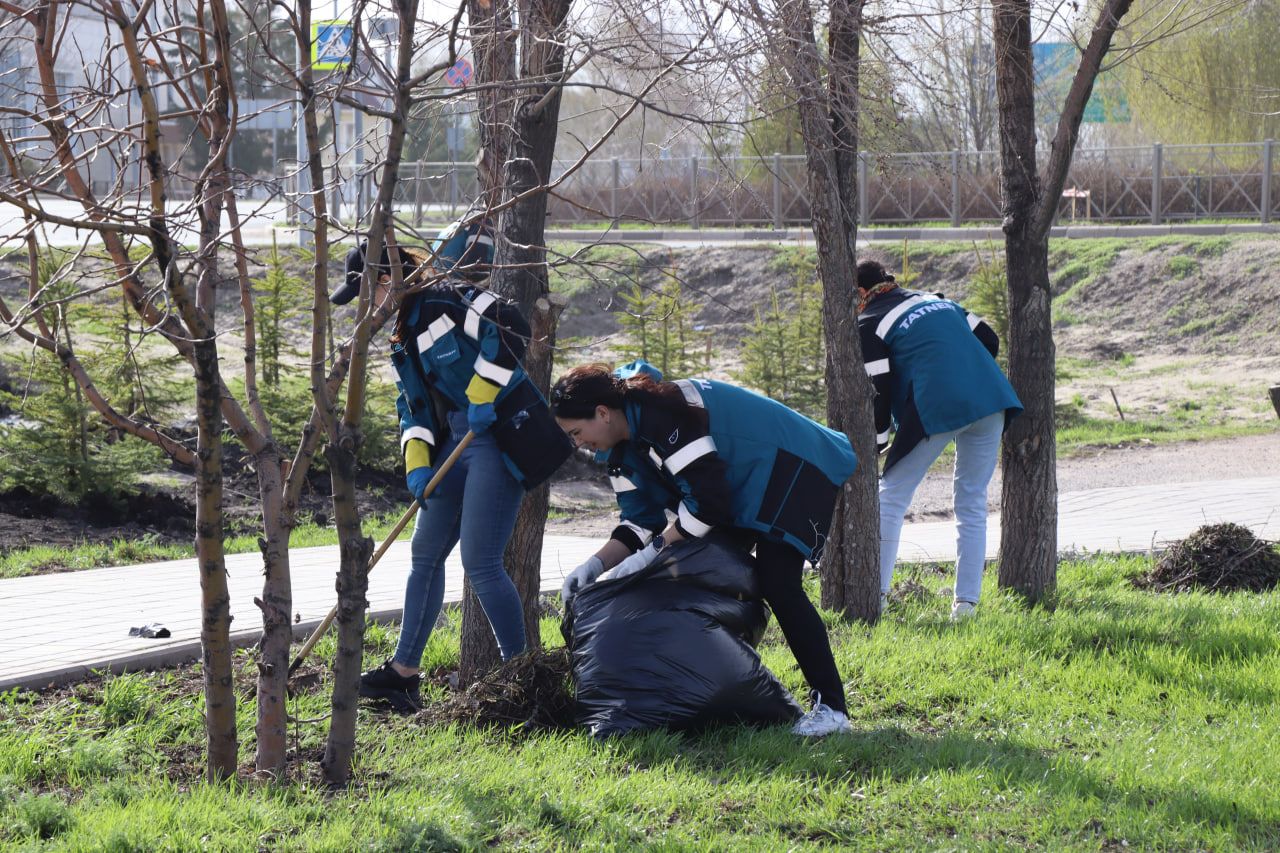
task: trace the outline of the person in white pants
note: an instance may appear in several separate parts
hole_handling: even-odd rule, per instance
[[[957,577],[952,612],[954,620],[971,615],[979,599],[986,547],[987,491],[997,460],[1001,437],[1007,421],[1023,410],[1019,400],[995,360],[1000,341],[989,325],[954,302],[937,295],[902,289],[877,261],[862,260],[857,269],[859,334],[865,365],[876,389],[875,414],[878,449],[888,450],[880,485],[881,589],[882,605],[890,588],[904,518],[916,490],[932,464],[949,444],[955,441],[954,506],[957,522]]]
[[[884,473],[879,486],[880,521],[880,571],[882,595],[887,595],[892,581],[904,518],[916,490],[934,461],[953,440],[956,446],[953,482],[953,497],[957,528],[957,555],[953,615],[959,618],[970,615],[979,600],[986,549],[987,503],[988,486],[996,465],[1005,418],[1004,412],[996,412],[957,430],[928,437],[920,442],[900,461]]]

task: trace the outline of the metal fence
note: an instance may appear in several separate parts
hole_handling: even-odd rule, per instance
[[[768,157],[638,159],[618,158],[590,161],[566,176],[567,160],[555,163],[548,215],[551,224],[634,222],[711,227],[770,227],[778,229],[810,223],[805,157],[775,155]],[[1215,218],[1271,222],[1280,212],[1280,193],[1276,192],[1274,140],[1256,143],[1152,146],[1081,149],[1076,152],[1060,202],[1061,221],[1108,223],[1163,222]],[[858,161],[858,216],[860,225],[930,223],[990,223],[1000,220],[999,153],[992,151],[952,151],[944,152],[861,154]],[[396,194],[397,208],[417,222],[443,221],[464,211],[476,189],[475,167],[470,162],[418,162],[402,164]],[[343,184],[341,199],[353,212],[373,197],[372,174]],[[291,181],[277,182],[289,193]]]

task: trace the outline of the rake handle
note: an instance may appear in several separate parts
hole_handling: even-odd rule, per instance
[[[475,433],[469,430],[460,440],[456,447],[438,468],[418,499],[414,501],[393,528],[370,559],[367,571],[371,571],[413,518],[424,501],[429,497],[463,452],[475,437]],[[338,610],[336,603],[327,615],[307,639],[292,662],[289,668],[289,675],[293,674],[305,660],[321,637],[325,634],[335,618]]]

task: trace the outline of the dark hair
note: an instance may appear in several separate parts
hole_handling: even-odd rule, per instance
[[[598,363],[575,367],[560,377],[551,391],[551,408],[554,416],[571,419],[589,419],[595,417],[596,406],[603,405],[612,409],[622,409],[626,402],[654,405],[673,411],[680,415],[705,421],[705,411],[689,406],[679,386],[671,382],[657,382],[649,375],[641,373],[624,380],[616,377],[609,366]]]
[[[888,273],[880,262],[868,259],[858,262],[856,269],[857,285],[860,289],[867,290],[881,283],[894,282],[895,278],[892,274]]]
[[[393,322],[393,331],[390,337],[390,343],[401,343],[412,337],[412,331],[408,326],[408,319],[412,312],[411,310],[414,305],[423,296],[423,291],[414,291],[403,295],[397,314]]]

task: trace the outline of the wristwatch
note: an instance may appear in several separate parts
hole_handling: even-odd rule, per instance
[[[655,535],[651,541],[655,553],[661,552],[666,545],[664,536],[660,533]]]

